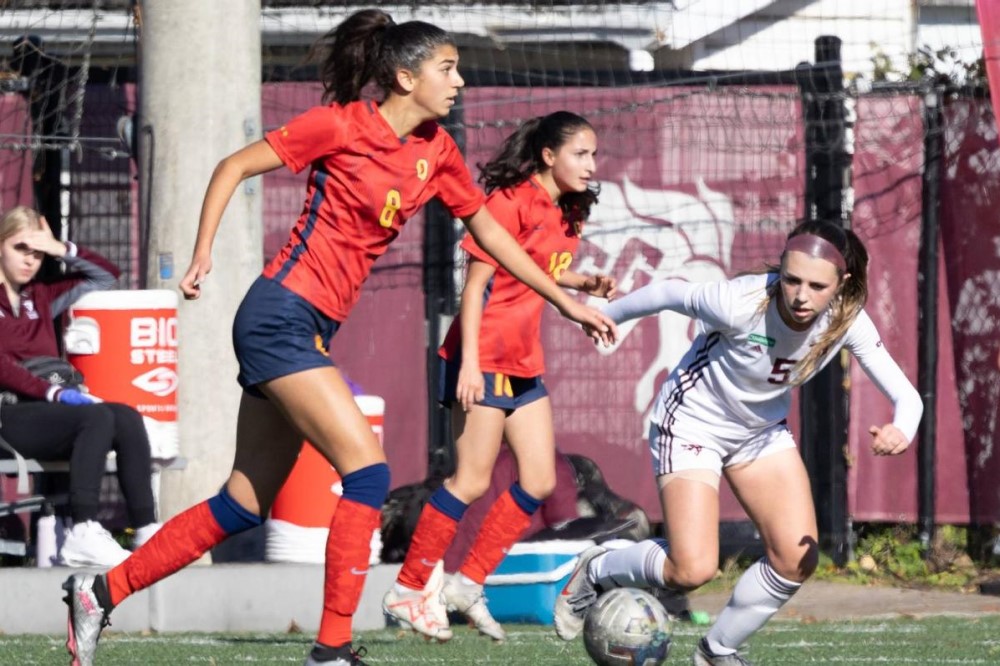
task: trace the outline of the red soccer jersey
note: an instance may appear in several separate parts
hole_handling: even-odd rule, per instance
[[[499,265],[484,294],[485,300],[479,336],[480,368],[485,372],[503,373],[517,377],[533,377],[543,374],[545,369],[540,330],[544,299],[505,270]],[[578,246],[580,229],[564,220],[562,212],[542,187],[531,179],[513,188],[493,191],[488,198],[486,205],[491,213],[508,231],[535,262],[555,280],[568,269]],[[456,317],[438,354],[445,359],[459,358],[461,347],[461,321]],[[485,253],[468,234],[461,245],[474,258],[497,266],[496,261]]]
[[[264,276],[278,281],[335,320],[344,321],[355,302],[375,260],[384,253],[405,222],[435,195],[457,218],[474,214],[484,203],[484,194],[477,188],[453,139],[435,122],[426,122],[404,139],[399,139],[373,103],[360,101],[341,106],[336,104],[313,108],[264,137],[287,167],[296,172],[311,166],[306,199],[302,213],[282,251],[264,268]]]

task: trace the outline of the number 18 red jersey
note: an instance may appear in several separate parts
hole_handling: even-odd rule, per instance
[[[502,268],[467,235],[461,245],[472,257],[498,267],[486,290],[479,336],[480,368],[485,372],[501,373],[517,377],[535,377],[544,373],[544,358],[540,332],[542,312],[545,302],[542,297]],[[539,184],[529,179],[512,188],[491,192],[486,204],[489,211],[507,230],[541,269],[556,281],[570,265],[580,240],[580,227],[564,220],[562,211]],[[439,352],[444,359],[458,359],[461,349],[461,335],[460,320],[455,319]]]

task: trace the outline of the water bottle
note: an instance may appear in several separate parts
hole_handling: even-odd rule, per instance
[[[47,506],[42,515],[37,521],[36,552],[36,565],[40,568],[52,567],[58,554],[58,538],[57,531],[61,526],[61,522],[54,514],[51,507]]]

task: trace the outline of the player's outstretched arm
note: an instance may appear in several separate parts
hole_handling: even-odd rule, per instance
[[[265,140],[259,140],[223,159],[215,168],[207,188],[201,211],[197,238],[190,265],[180,283],[180,288],[186,299],[197,299],[200,295],[201,283],[212,269],[211,250],[223,213],[238,185],[245,179],[271,171],[283,165],[282,161],[272,147]]]
[[[600,298],[604,298],[610,301],[617,296],[617,282],[613,277],[603,274],[586,275],[567,270],[558,278],[558,285],[572,289]]]
[[[538,267],[510,234],[498,223],[485,207],[463,220],[478,245],[490,255],[517,279],[526,284],[555,306],[564,317],[580,323],[591,337],[607,345],[613,344],[617,337],[617,330],[614,323],[605,315],[576,301]]]
[[[601,307],[601,311],[618,323],[657,313],[666,309],[677,311],[687,314],[685,307],[686,298],[693,285],[683,280],[668,279],[649,284],[626,295],[618,298],[613,302]]]
[[[923,412],[923,401],[919,393],[886,349],[874,324],[866,312],[862,311],[852,324],[846,335],[845,345],[859,361],[863,370],[884,395],[892,402],[894,413],[892,423],[880,427],[873,425],[868,429],[873,438],[872,449],[876,455],[896,455],[905,451],[916,435]]]

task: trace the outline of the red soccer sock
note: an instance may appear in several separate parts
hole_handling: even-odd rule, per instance
[[[530,524],[531,516],[522,509],[513,498],[510,491],[506,491],[496,500],[484,520],[474,543],[460,568],[460,573],[479,584],[484,584],[486,577],[495,570],[506,555],[510,547],[517,542]]]
[[[148,541],[121,564],[110,571],[106,576],[112,604],[116,606],[133,593],[144,589],[183,568],[201,556],[228,536],[216,520],[209,507],[208,501],[204,501],[179,514],[165,523]]]
[[[332,520],[326,550],[324,604],[317,641],[322,645],[335,647],[350,643],[352,639],[352,619],[359,603],[369,566],[372,533],[380,525],[381,517],[380,511],[365,504],[341,497]]]
[[[438,509],[428,502],[424,507],[411,540],[403,566],[397,578],[398,584],[413,590],[422,590],[430,577],[434,567],[444,556],[456,533],[458,522]]]

